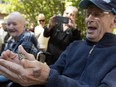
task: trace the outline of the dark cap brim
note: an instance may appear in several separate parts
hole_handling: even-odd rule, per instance
[[[81,0],[79,4],[79,7],[83,9],[87,9],[87,7],[91,4],[93,3],[89,0]]]
[[[101,0],[81,0],[79,4],[79,7],[83,9],[87,9],[89,5],[93,4],[99,8],[104,11],[111,12],[114,14],[116,14],[116,6],[115,5],[116,1],[112,0],[113,1],[108,2]]]
[[[95,5],[102,10],[106,11],[111,12],[111,9],[110,11],[108,6],[104,6],[107,5],[101,1],[97,0],[81,0],[79,4],[79,7],[83,9],[87,9],[89,5],[94,4]],[[102,2],[102,4],[100,3],[98,2]]]

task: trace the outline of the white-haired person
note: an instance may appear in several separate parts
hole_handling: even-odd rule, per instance
[[[48,42],[48,45],[47,52],[50,54],[46,56],[46,60],[44,61],[49,65],[54,64],[58,58],[60,54],[64,51],[69,44],[76,40],[80,40],[81,38],[81,34],[80,30],[77,26],[76,23],[76,17],[78,10],[76,7],[72,6],[67,6],[65,10],[64,11],[63,16],[60,17],[65,17],[64,19],[60,19],[59,16],[57,19],[57,16],[54,16],[49,19],[49,23],[47,27],[45,28],[44,32],[44,36],[46,37],[50,37],[50,38]],[[68,19],[70,20],[67,20]],[[62,22],[63,21],[65,22]]]
[[[7,42],[5,46],[3,51],[8,50],[10,50],[14,52],[14,53],[18,53],[18,46],[21,45],[22,45],[27,52],[33,54],[36,58],[37,53],[39,52],[39,48],[37,40],[33,34],[27,31],[26,30],[26,26],[25,28],[26,23],[26,19],[25,18],[21,13],[17,12],[12,12],[14,13],[9,14],[7,20],[6,26],[7,30],[10,35],[9,41]],[[6,83],[8,79],[3,77],[4,76],[0,75],[0,82],[1,82],[0,84]]]

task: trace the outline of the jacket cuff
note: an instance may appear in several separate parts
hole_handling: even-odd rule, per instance
[[[50,87],[54,86],[57,81],[58,77],[58,75],[59,75],[57,71],[53,69],[51,69],[49,75],[48,80],[48,84],[47,82],[46,87]]]

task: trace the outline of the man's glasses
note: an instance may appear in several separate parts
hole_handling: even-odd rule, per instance
[[[45,20],[39,20],[39,22],[45,22]]]
[[[109,14],[109,12],[89,12],[85,11],[85,16],[87,17],[91,15],[95,17],[101,17],[105,15]]]

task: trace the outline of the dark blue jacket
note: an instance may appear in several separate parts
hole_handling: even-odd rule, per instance
[[[97,43],[93,43],[89,41],[76,41],[69,46],[68,47],[60,56],[58,60],[55,64],[51,66],[50,74],[49,75],[48,82],[46,85],[46,87],[116,87],[116,36],[112,34],[108,33],[106,33],[102,39]]]

